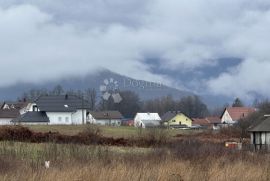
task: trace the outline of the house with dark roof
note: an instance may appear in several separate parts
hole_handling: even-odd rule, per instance
[[[70,95],[66,94],[67,95],[48,95],[39,97],[35,102],[35,105],[33,105],[33,111],[41,112],[42,114],[46,114],[49,120],[49,124],[54,125],[60,125],[64,124],[68,125],[73,124],[85,124],[88,120],[89,111],[91,106],[90,105],[87,101],[79,97],[74,95]]]
[[[24,114],[20,115],[16,118],[12,120],[11,119],[11,123],[16,124],[23,124],[38,125],[36,124],[40,125],[41,124],[48,125],[50,122],[49,118],[45,112],[35,111],[33,112],[27,112]]]
[[[88,118],[89,123],[91,123],[101,125],[107,125],[120,126],[123,118],[124,118],[122,114],[118,111],[90,111],[88,116],[89,120]]]
[[[257,110],[255,108],[245,107],[228,107],[227,109],[226,107],[221,116],[221,123],[224,124],[234,124],[238,122],[240,120],[247,117],[248,116],[252,113],[253,113]]]
[[[174,128],[184,128],[191,127],[192,125],[192,119],[191,119],[183,113],[180,111],[168,111],[161,117],[163,125],[166,126]]]
[[[265,117],[260,120],[257,121],[256,124],[252,125],[248,130],[250,132],[251,140],[251,144],[254,145],[255,150],[265,149],[269,151],[270,151],[270,117]]]
[[[0,125],[8,125],[12,124],[11,121],[12,120],[16,118],[20,115],[19,111],[15,109],[4,109],[6,110],[0,109]]]

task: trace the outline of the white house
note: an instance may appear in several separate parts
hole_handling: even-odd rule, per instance
[[[9,110],[10,109],[5,110],[1,109],[0,112],[0,125],[8,125],[12,124],[11,121],[12,120],[15,118],[16,118],[20,115],[19,111],[15,109]]]
[[[45,119],[44,118],[44,114],[48,117],[49,123],[46,124],[55,125],[63,125],[80,124],[84,124],[88,121],[88,117],[90,106],[90,104],[86,101],[74,95],[50,95],[46,96],[42,96],[37,99],[35,103],[31,104],[32,105],[28,108],[28,112],[39,112],[43,114],[41,114],[34,115],[40,118],[40,120],[47,120]],[[30,124],[40,124],[40,123],[44,124],[44,122],[40,121],[34,122],[28,121],[26,120],[30,120],[31,114],[29,114],[27,119],[14,119],[15,124],[16,123],[21,122],[19,123]],[[43,118],[41,118],[41,115],[42,115]]]
[[[134,126],[136,127],[140,127],[144,128],[149,127],[156,127],[160,125],[161,121],[161,119],[158,113],[137,113],[134,119]]]
[[[255,108],[243,107],[227,107],[229,108],[225,108],[221,117],[221,123],[224,124],[234,124],[238,122],[240,120],[246,117],[252,113],[256,111],[256,109]]]
[[[89,114],[89,123],[97,124],[102,125],[107,125],[120,126],[123,118],[123,115],[118,111],[90,111]]]

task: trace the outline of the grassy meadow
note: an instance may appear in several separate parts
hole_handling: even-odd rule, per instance
[[[138,130],[132,127],[97,127],[101,132],[102,136],[114,137],[118,138],[123,136],[127,139],[137,139],[162,140],[166,139],[174,141],[168,142],[160,142],[161,144],[144,147],[130,146],[92,145],[75,144],[71,143],[65,144],[59,144],[52,142],[35,143],[21,142],[14,140],[6,141],[2,139],[0,142],[0,180],[37,181],[65,180],[78,181],[121,181],[132,180],[162,181],[166,180],[173,181],[215,181],[219,180],[229,181],[233,180],[242,181],[251,181],[255,180],[260,181],[266,181],[270,180],[270,156],[266,153],[255,153],[245,150],[240,151],[225,148],[223,143],[204,140],[195,139],[195,135],[199,131],[175,130]],[[75,135],[85,131],[85,127],[81,126],[28,126],[32,131],[39,132],[59,132],[63,134]],[[0,128],[0,137],[7,133],[12,136],[13,132],[8,129]],[[185,139],[179,139],[174,135],[188,135]],[[45,168],[45,161],[50,161],[50,168]],[[94,129],[87,129],[92,133]]]

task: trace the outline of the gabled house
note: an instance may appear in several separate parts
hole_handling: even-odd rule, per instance
[[[161,119],[158,113],[137,113],[134,119],[134,126],[137,127],[145,128],[150,127],[156,127],[160,126],[161,122]]]
[[[32,106],[33,103],[32,103],[25,101],[13,102],[8,101],[4,102],[1,106],[1,110],[10,110],[14,109],[19,110],[20,114],[23,114],[29,111],[33,111],[31,110]]]
[[[49,119],[49,124],[52,125],[62,125],[67,124],[65,125],[76,124],[84,124],[89,120],[87,120],[89,112],[90,107],[91,107],[89,103],[78,96],[65,94],[67,95],[55,95],[43,96],[39,97],[33,105],[32,110],[38,112],[45,113]]]
[[[16,124],[21,124],[28,125],[26,124],[33,125],[39,125],[41,124],[48,125],[50,122],[49,118],[48,118],[46,113],[44,112],[39,112],[35,111],[33,112],[27,112],[21,115],[20,115],[16,118],[11,121],[11,123]]]
[[[0,125],[8,125],[12,124],[11,121],[12,120],[16,118],[20,115],[19,111],[15,109],[0,109]]]
[[[211,129],[216,130],[220,129],[220,127],[221,121],[219,117],[207,117],[203,118],[193,118],[193,121],[192,126],[195,127],[200,128]]]
[[[122,114],[118,111],[90,111],[88,117],[88,122],[91,123],[101,125],[107,125],[120,126],[123,118],[124,118]]]
[[[245,118],[252,113],[253,113],[257,110],[255,108],[245,107],[228,107],[227,109],[226,107],[222,114],[221,119],[221,123],[224,124],[234,124],[238,122],[240,120],[244,118]]]
[[[166,113],[162,116],[162,122],[164,126],[166,126],[176,128],[180,128],[191,127],[192,125],[192,119],[191,119],[181,112],[179,111],[170,111]]]

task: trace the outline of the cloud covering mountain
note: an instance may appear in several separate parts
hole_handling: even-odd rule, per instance
[[[37,0],[11,0],[0,2],[0,76],[3,77],[0,82],[0,86],[4,87],[19,82],[39,82],[74,75],[83,75],[103,68],[138,79],[162,82],[168,85],[197,92],[204,92],[218,95],[237,96],[250,99],[256,94],[267,96],[270,89],[270,53],[268,49],[270,40],[270,2],[266,0],[251,1],[241,0],[166,0],[99,0],[83,1],[61,0],[57,1],[49,0],[45,1]],[[223,62],[229,57],[233,57],[228,65]],[[219,69],[213,73],[208,73]]]

